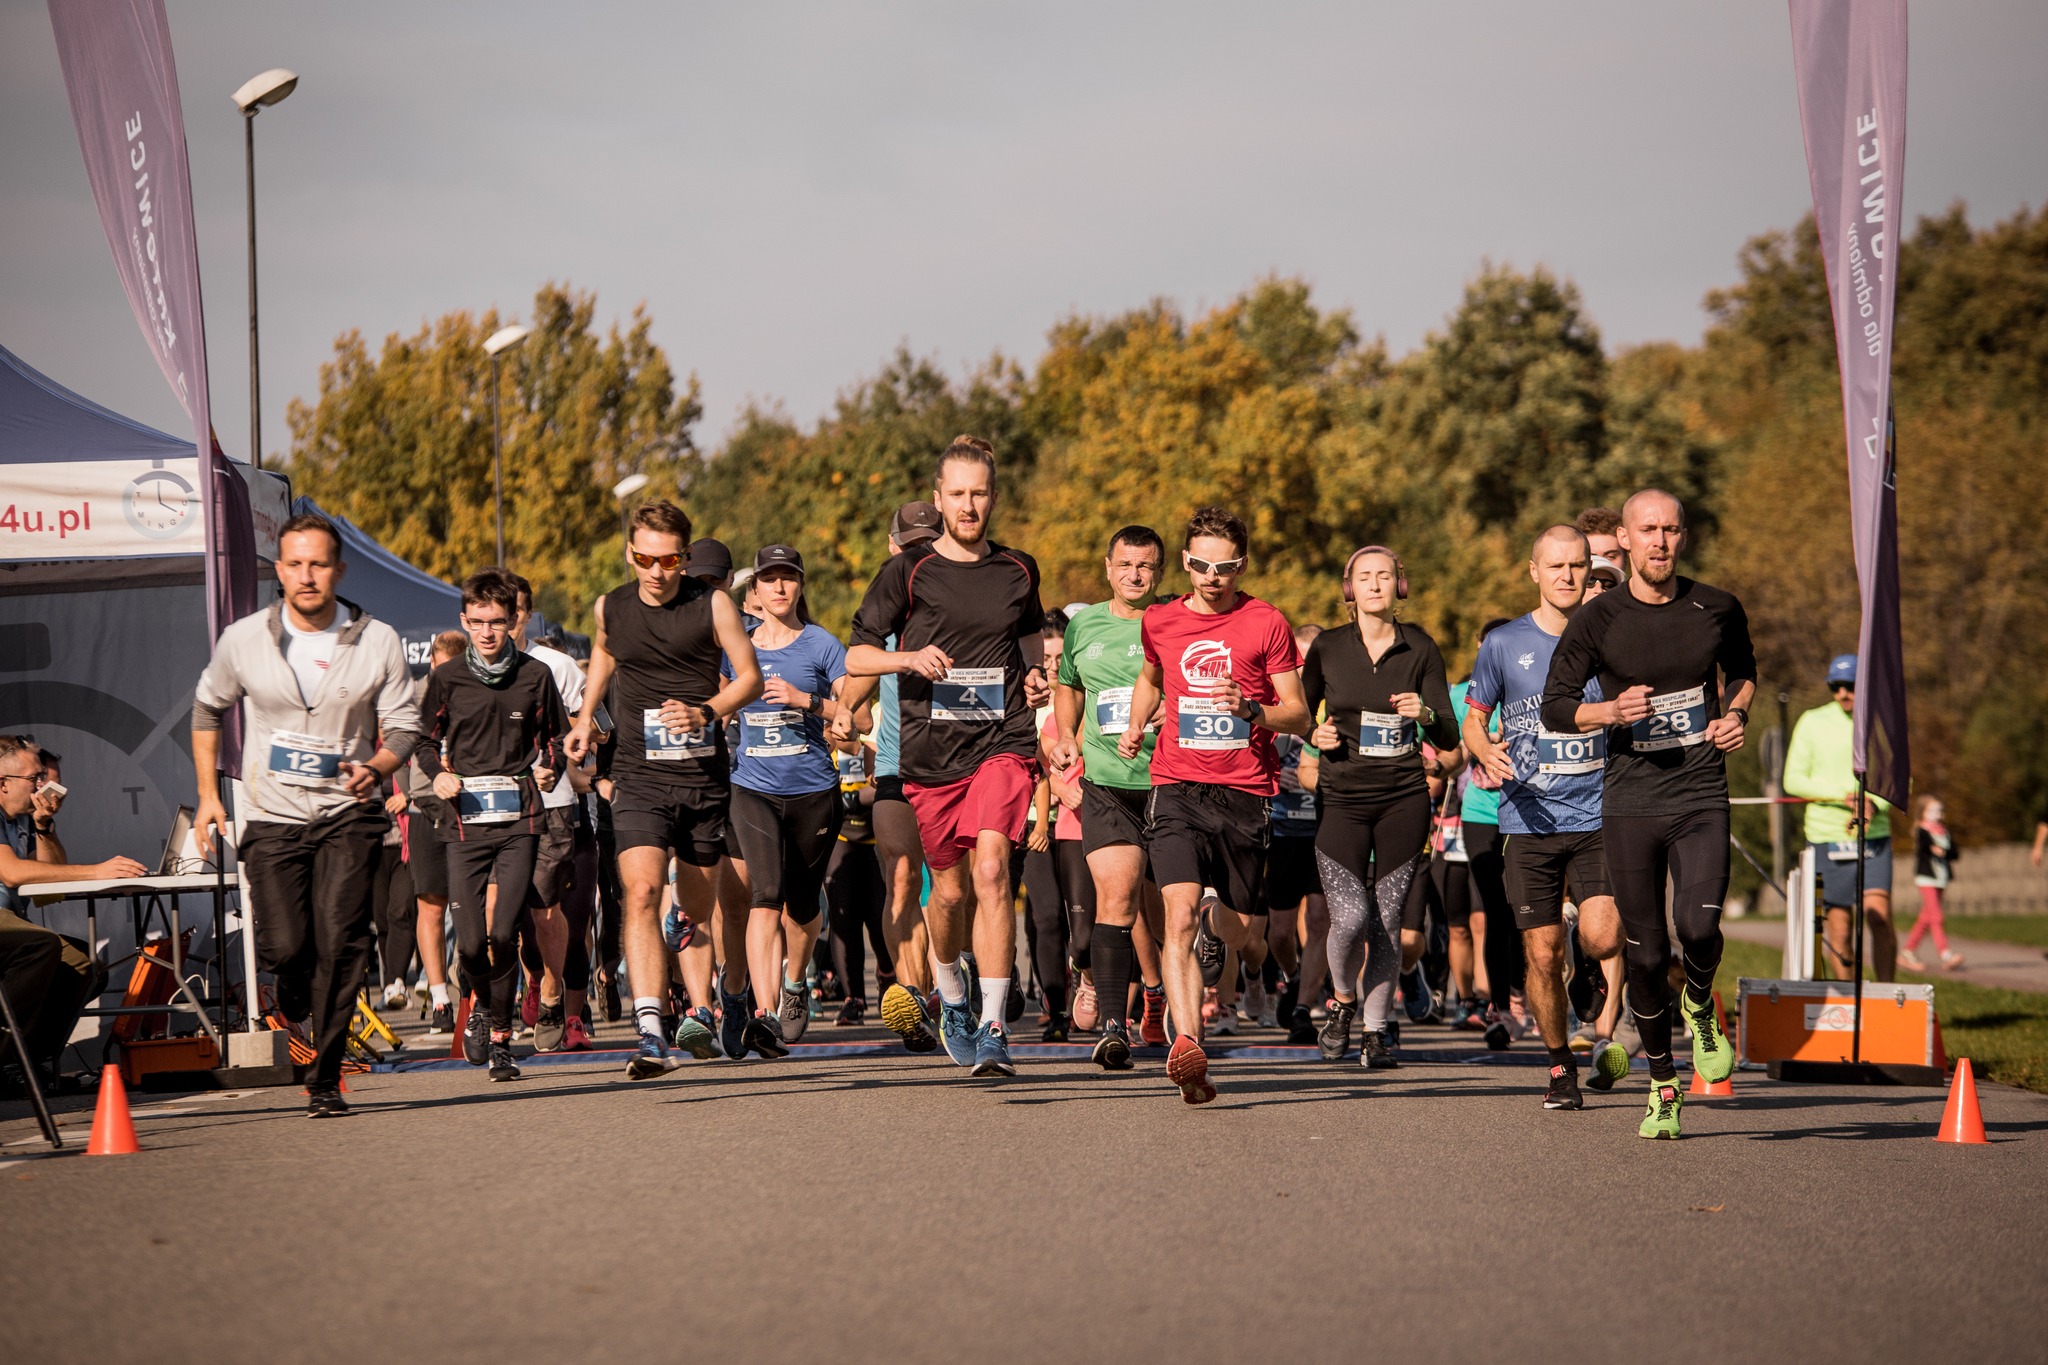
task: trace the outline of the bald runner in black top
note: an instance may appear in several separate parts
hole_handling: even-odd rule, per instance
[[[955,680],[934,682],[912,671],[898,674],[900,714],[900,769],[903,779],[923,785],[939,785],[969,777],[991,757],[1005,752],[1032,760],[1038,751],[1034,712],[1024,696],[1025,662],[1019,641],[1040,635],[1044,626],[1038,565],[1029,554],[988,541],[986,556],[966,562],[939,555],[929,544],[911,547],[883,563],[854,618],[851,643],[910,653],[935,645],[951,659]],[[992,688],[1001,694],[1000,723],[996,723]],[[985,705],[989,715],[977,721],[974,711]]]

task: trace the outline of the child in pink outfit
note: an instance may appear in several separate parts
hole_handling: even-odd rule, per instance
[[[1944,892],[1951,879],[1951,866],[1960,854],[1943,821],[1944,812],[1940,799],[1929,794],[1916,799],[1915,840],[1915,880],[1921,894],[1921,910],[1909,935],[1900,946],[1899,964],[1915,972],[1928,970],[1914,952],[1924,935],[1931,934],[1943,968],[1950,969],[1963,964],[1962,954],[1950,951],[1944,923]]]

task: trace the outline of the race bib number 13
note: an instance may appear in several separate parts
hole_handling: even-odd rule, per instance
[[[1386,758],[1401,757],[1416,752],[1418,745],[1415,723],[1396,713],[1376,713],[1363,710],[1360,714],[1359,754],[1363,756]]]
[[[1696,745],[1705,741],[1708,720],[1704,685],[1682,691],[1655,695],[1649,699],[1653,714],[1631,725],[1632,748],[1638,753],[1659,751]]]

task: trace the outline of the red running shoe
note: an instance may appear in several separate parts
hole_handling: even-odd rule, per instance
[[[1166,1046],[1165,1025],[1166,1002],[1163,987],[1158,989],[1146,988],[1142,989],[1143,1009],[1139,1031],[1141,1040],[1148,1046]]]
[[[537,977],[529,977],[521,1006],[521,1017],[524,1027],[530,1031],[536,1026],[540,1004],[540,984]]]
[[[1194,1106],[1210,1102],[1217,1097],[1217,1090],[1208,1080],[1208,1060],[1200,1045],[1193,1037],[1184,1034],[1175,1040],[1167,1060],[1167,1076],[1181,1091],[1184,1102]]]
[[[580,1015],[571,1015],[566,1022],[563,1041],[558,1050],[563,1052],[584,1051],[591,1050],[592,1042],[590,1035]]]

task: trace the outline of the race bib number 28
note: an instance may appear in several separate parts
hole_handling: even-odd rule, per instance
[[[1653,695],[1650,699],[1653,714],[1631,725],[1632,748],[1638,753],[1659,751],[1696,745],[1705,741],[1708,719],[1704,686],[1699,686],[1683,691]]]

